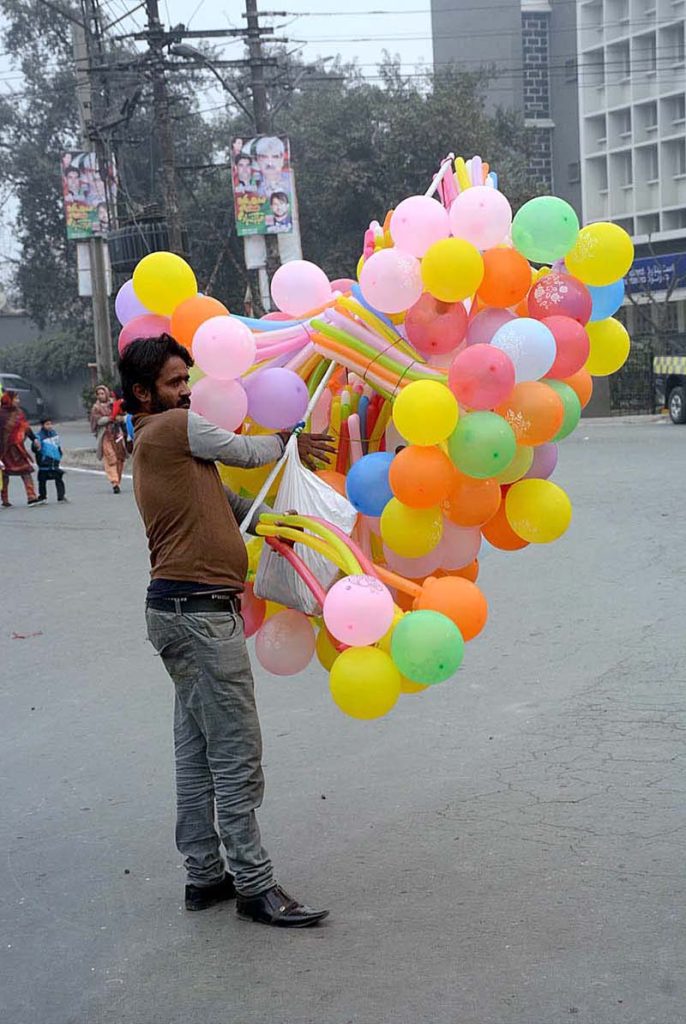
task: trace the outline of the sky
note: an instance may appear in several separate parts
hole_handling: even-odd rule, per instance
[[[278,38],[287,40],[288,51],[297,53],[305,62],[340,54],[345,62],[356,60],[363,74],[373,80],[385,49],[399,57],[407,74],[432,63],[430,0],[347,0],[344,4],[337,0],[260,0],[258,7],[265,11],[288,11],[287,16],[264,19],[265,25],[274,24]],[[243,0],[159,0],[160,17],[168,25],[184,24],[192,30],[238,28],[245,26]],[[138,31],[144,27],[145,13],[135,0],[101,0],[101,8],[109,23],[122,19],[111,34]],[[18,253],[13,237],[14,202],[11,195],[2,193],[0,197],[0,282],[8,265],[1,261]],[[0,53],[0,93],[6,94],[21,91],[21,75],[13,68],[10,55]],[[209,73],[200,98],[200,110],[209,114],[224,103],[225,96]],[[243,57],[242,40],[212,40],[225,60]],[[195,45],[200,41],[188,40]]]

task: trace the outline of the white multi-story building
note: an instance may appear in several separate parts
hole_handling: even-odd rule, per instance
[[[624,227],[637,240],[659,242],[686,238],[686,0],[579,0],[577,7],[577,30],[579,61],[580,157],[584,220],[610,219]]]

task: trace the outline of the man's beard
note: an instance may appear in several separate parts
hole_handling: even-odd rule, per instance
[[[153,388],[151,399],[151,411],[153,414],[160,413],[176,408],[189,409],[191,403],[190,396],[183,396],[173,403],[168,403],[161,399],[157,391]]]

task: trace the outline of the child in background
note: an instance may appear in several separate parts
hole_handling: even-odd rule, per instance
[[[59,437],[50,419],[43,419],[41,423],[41,428],[37,436],[41,447],[37,452],[39,500],[43,501],[47,500],[47,480],[55,480],[57,499],[60,503],[66,500],[63,478],[63,471],[60,467],[60,461],[62,457],[62,451]]]

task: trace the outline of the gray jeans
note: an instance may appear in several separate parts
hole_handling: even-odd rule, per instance
[[[219,847],[222,840],[238,892],[253,896],[270,888],[274,883],[270,859],[262,844],[255,812],[263,800],[264,782],[261,764],[262,742],[254,695],[254,685],[241,616],[230,612],[186,613],[145,609],[149,638],[160,656],[175,687],[174,724],[177,806],[176,845],[184,857],[189,883],[201,886],[221,881],[225,870]]]

